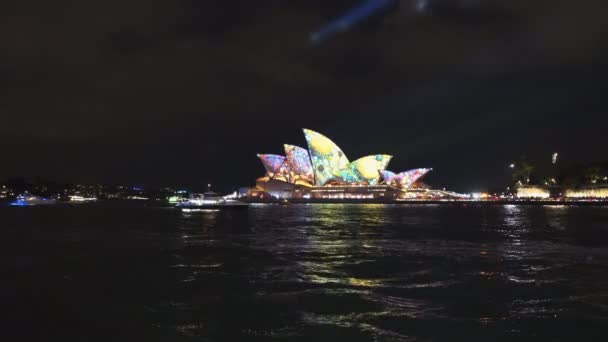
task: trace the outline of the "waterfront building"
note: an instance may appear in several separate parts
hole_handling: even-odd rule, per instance
[[[595,186],[590,186],[574,189],[566,189],[565,193],[565,197],[569,199],[608,199],[608,185],[593,185]]]
[[[263,199],[279,199],[283,198],[300,199],[320,199],[363,200],[367,199],[382,200],[393,200],[419,198],[443,198],[451,196],[447,192],[428,189],[419,182],[432,168],[420,168],[398,173],[386,169],[393,156],[385,154],[375,154],[363,157],[351,162],[341,148],[323,134],[304,128],[304,134],[308,149],[288,144],[284,145],[285,155],[265,154],[258,155],[266,171],[266,175],[256,180],[256,187],[248,191],[248,197]]]
[[[516,193],[516,197],[522,199],[547,199],[551,197],[551,194],[548,188],[537,186],[519,186]]]

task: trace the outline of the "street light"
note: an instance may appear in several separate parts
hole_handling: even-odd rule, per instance
[[[516,166],[514,165],[516,164],[512,163],[508,166],[512,169]]]

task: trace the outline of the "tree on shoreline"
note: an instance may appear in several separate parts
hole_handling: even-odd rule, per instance
[[[536,169],[533,163],[526,157],[522,156],[513,166],[512,179],[514,184],[517,185],[526,184],[530,184],[533,173]]]

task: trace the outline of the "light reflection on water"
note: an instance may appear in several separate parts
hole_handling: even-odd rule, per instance
[[[80,302],[92,302],[91,307],[110,307],[112,314],[98,316],[122,322],[142,320],[140,327],[158,327],[175,339],[185,335],[208,341],[246,341],[255,340],[320,341],[497,340],[591,340],[604,330],[608,312],[608,210],[597,208],[518,206],[315,205],[255,206],[244,212],[219,211],[186,213],[148,208],[128,211],[107,209],[76,215],[71,211],[61,220],[44,210],[39,216],[3,216],[9,229],[4,249],[8,251],[25,229],[52,250],[40,249],[40,259],[52,264],[37,269],[51,272],[37,275],[42,284],[53,284],[57,272],[76,285],[60,299],[66,306],[77,293],[92,293],[91,298],[74,297]],[[128,298],[135,298],[142,303],[131,304]],[[109,288],[108,296],[96,299]],[[121,308],[132,304],[131,312]]]
[[[574,240],[575,229],[571,216],[582,209],[563,207],[531,207],[515,206],[493,207],[423,207],[392,205],[337,205],[294,205],[287,207],[253,207],[247,215],[250,228],[228,234],[223,241],[245,238],[242,242],[248,253],[260,253],[265,260],[247,259],[253,266],[233,276],[242,276],[257,288],[256,301],[272,303],[277,295],[291,298],[292,305],[281,310],[291,319],[272,329],[281,329],[287,337],[303,337],[326,333],[348,336],[352,333],[363,339],[372,338],[395,340],[411,338],[410,329],[421,330],[412,320],[420,320],[424,327],[430,320],[441,326],[451,326],[457,322],[463,323],[472,333],[499,334],[514,330],[523,336],[528,332],[519,329],[510,329],[510,325],[526,317],[534,319],[556,319],[554,315],[572,309],[570,300],[560,297],[578,290],[563,291],[564,272],[573,272],[574,262],[563,262],[585,251]],[[226,223],[222,213],[213,217],[218,230]],[[201,329],[197,334],[213,336],[214,332]],[[426,330],[420,337],[433,336],[433,332]],[[201,228],[214,225],[204,219]],[[606,254],[601,251],[599,258],[606,262]],[[570,232],[565,236],[558,235],[564,231]]]

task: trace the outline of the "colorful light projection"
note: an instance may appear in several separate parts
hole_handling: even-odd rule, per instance
[[[393,172],[387,170],[383,170],[379,172],[382,176],[382,177],[387,184],[391,183],[393,180],[397,175]]]
[[[403,190],[407,190],[416,182],[433,169],[426,168],[420,168],[403,172],[398,174],[388,171],[381,172],[382,175],[387,185]]]
[[[370,185],[376,185],[380,179],[380,173],[385,169],[392,158],[390,155],[385,155],[380,154],[363,157],[351,163],[350,162],[348,169],[339,171],[341,180],[347,183],[366,183]]]
[[[308,129],[303,129],[304,134],[309,148],[310,155],[312,162],[315,181],[315,185],[322,186],[332,179],[340,178],[340,171],[349,168],[349,161],[341,149],[333,142],[330,139],[319,133]]]
[[[261,160],[267,172],[268,177],[272,178],[272,179],[276,178],[281,179],[286,178],[287,173],[285,165],[285,157],[283,156],[271,154],[259,154],[258,156]]]
[[[267,171],[267,177],[295,184],[309,186],[325,186],[330,180],[342,183],[375,185],[379,183],[381,175],[388,185],[405,190],[432,169],[417,169],[397,174],[385,170],[393,156],[383,154],[379,154],[367,156],[350,163],[343,151],[330,139],[320,133],[307,129],[303,129],[309,150],[293,145],[286,144],[284,147],[286,156],[267,154],[258,155]]]
[[[289,174],[288,178],[291,183],[312,185],[314,182],[314,177],[313,168],[310,157],[307,150],[298,146],[285,144],[284,146],[286,158],[285,163],[287,167]]]

